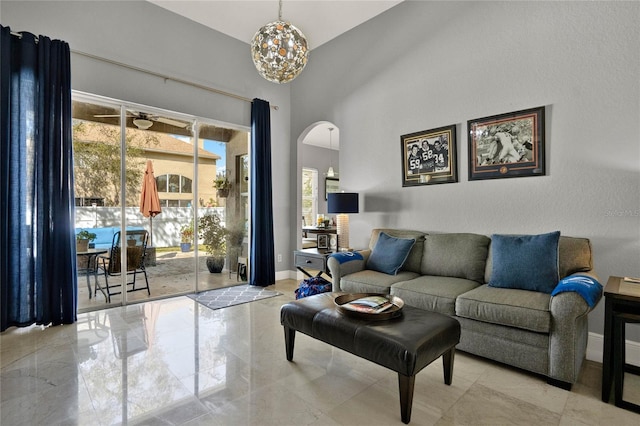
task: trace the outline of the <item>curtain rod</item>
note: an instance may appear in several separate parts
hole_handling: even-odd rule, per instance
[[[203,85],[185,80],[169,76],[148,70],[105,58],[75,50],[69,50],[74,54],[115,65],[147,74],[160,78],[166,81],[168,80],[172,81],[197,88],[225,96],[240,100],[245,102],[252,103],[252,99],[241,96]],[[23,34],[10,31],[11,35],[15,36],[21,39]],[[276,111],[280,108],[276,105],[270,105]],[[34,42],[38,43],[38,38],[36,37]]]
[[[243,101],[250,103],[252,103],[252,99],[247,98],[242,96],[227,92],[207,86],[174,77],[169,76],[145,69],[109,59],[103,58],[98,56],[75,50],[71,50],[71,53],[115,65],[154,76],[162,79],[172,81],[197,88]],[[270,105],[274,110],[278,110],[280,108],[276,105]]]
[[[10,34],[13,36],[18,37],[16,38],[21,39],[23,38],[23,34],[22,33],[18,33],[16,32],[10,31]],[[38,44],[39,38],[40,37],[34,36],[34,40],[35,44]]]

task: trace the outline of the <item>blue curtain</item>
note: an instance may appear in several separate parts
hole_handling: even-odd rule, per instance
[[[1,37],[0,42],[0,122],[0,210],[2,214],[0,240],[1,315],[0,332],[11,326],[43,325],[71,323],[76,320],[77,296],[77,281],[75,259],[74,213],[70,61],[70,51],[67,43],[24,32],[13,36],[9,28],[0,26]]]
[[[250,240],[250,276],[249,285],[266,286],[275,284],[275,270],[272,195],[271,137],[270,122],[270,107],[268,102],[258,99],[253,99],[251,113],[251,151],[252,155],[250,172],[251,192],[251,215],[252,221]]]

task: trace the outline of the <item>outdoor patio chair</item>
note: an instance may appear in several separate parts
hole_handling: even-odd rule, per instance
[[[150,296],[150,289],[145,267],[145,258],[149,235],[146,230],[132,230],[126,232],[127,238],[126,250],[127,262],[127,270],[126,274],[133,277],[132,281],[126,283],[127,288],[127,292],[142,290],[146,289]],[[109,277],[121,276],[121,242],[120,233],[119,231],[114,234],[111,249],[107,255],[99,256],[99,269],[103,270],[106,287],[106,293],[107,303],[111,302],[111,296],[123,293],[121,289],[122,286],[121,281],[112,279],[110,284]],[[141,287],[139,281],[137,286],[136,278],[138,274],[143,274],[145,285]]]

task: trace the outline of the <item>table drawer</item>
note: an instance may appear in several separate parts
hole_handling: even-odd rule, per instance
[[[325,263],[324,258],[313,257],[309,256],[301,255],[296,254],[294,258],[295,266],[300,267],[325,271]]]

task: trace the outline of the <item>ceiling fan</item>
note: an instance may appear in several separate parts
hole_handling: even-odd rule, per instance
[[[133,117],[133,123],[138,129],[145,130],[150,128],[153,124],[153,122],[157,122],[166,124],[180,128],[184,128],[188,126],[188,123],[160,116],[138,112],[136,111],[127,110],[127,114],[126,117]],[[102,114],[93,116],[97,118],[120,117],[120,114]]]

